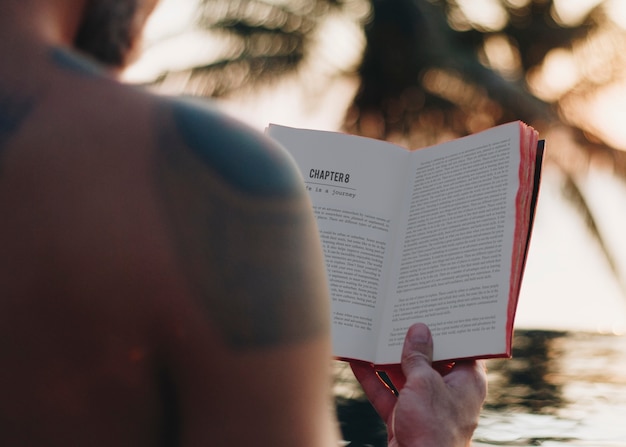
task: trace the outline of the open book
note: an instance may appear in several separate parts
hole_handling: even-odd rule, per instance
[[[398,365],[406,330],[415,322],[427,323],[434,337],[434,361],[510,356],[514,320],[528,246],[539,183],[543,146],[535,130],[521,122],[513,122],[473,135],[413,152],[383,141],[339,133],[299,129],[270,125],[266,132],[291,153],[301,171],[314,208],[323,246],[331,297],[334,354],[337,358],[362,360],[378,365]]]

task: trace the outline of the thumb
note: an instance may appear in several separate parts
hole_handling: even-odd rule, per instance
[[[401,360],[402,369],[407,380],[417,370],[426,366],[430,367],[432,363],[433,347],[432,335],[428,327],[422,323],[415,323],[409,329],[405,338]]]

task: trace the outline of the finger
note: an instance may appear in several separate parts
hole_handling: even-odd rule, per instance
[[[380,416],[385,422],[389,421],[391,415],[396,402],[396,398],[388,387],[380,379],[372,365],[362,362],[350,362],[351,368],[357,380],[358,380],[370,402]]]
[[[468,361],[460,361],[454,364],[448,374],[444,376],[445,383],[454,384],[465,381],[469,378],[473,378],[477,380],[486,380],[486,369],[483,361],[473,360]]]
[[[485,363],[482,361],[468,361],[464,362],[458,362],[444,378],[445,383],[449,388],[456,389],[463,389],[465,395],[470,396],[475,399],[480,399],[481,403],[485,399],[487,392],[487,383],[488,385]]]
[[[472,409],[477,409],[481,408],[487,396],[487,374],[482,362],[474,361],[461,362],[454,366],[448,375],[444,376],[444,381],[449,390],[456,396],[459,404],[466,408]]]
[[[430,331],[426,325],[421,323],[416,323],[411,326],[408,331],[404,342],[401,361],[402,369],[407,379],[421,369],[426,366],[430,369],[432,364],[433,344],[432,337]]]

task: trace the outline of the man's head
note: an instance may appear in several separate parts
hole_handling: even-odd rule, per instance
[[[74,41],[75,48],[90,55],[100,62],[112,68],[122,68],[130,62],[138,48],[138,43],[147,18],[152,11],[158,0],[88,0],[85,9],[80,26]]]

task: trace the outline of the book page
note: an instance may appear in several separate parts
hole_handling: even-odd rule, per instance
[[[390,248],[398,218],[401,193],[407,188],[405,176],[409,151],[386,142],[339,133],[299,129],[270,125],[267,133],[286,148],[294,158],[301,172],[315,212],[323,246],[330,290],[334,356],[341,358],[353,358],[372,361],[377,341],[379,320],[382,314],[384,296],[381,292],[388,278],[384,274],[390,262]]]
[[[405,206],[406,216],[399,232],[395,264],[388,293],[389,299],[383,324],[377,364],[398,363],[405,333],[410,324],[419,321],[429,324],[435,343],[434,360],[493,355],[505,352],[513,237],[516,217],[516,196],[519,186],[520,143],[519,123],[511,123],[485,132],[412,153],[411,166],[413,185]]]

